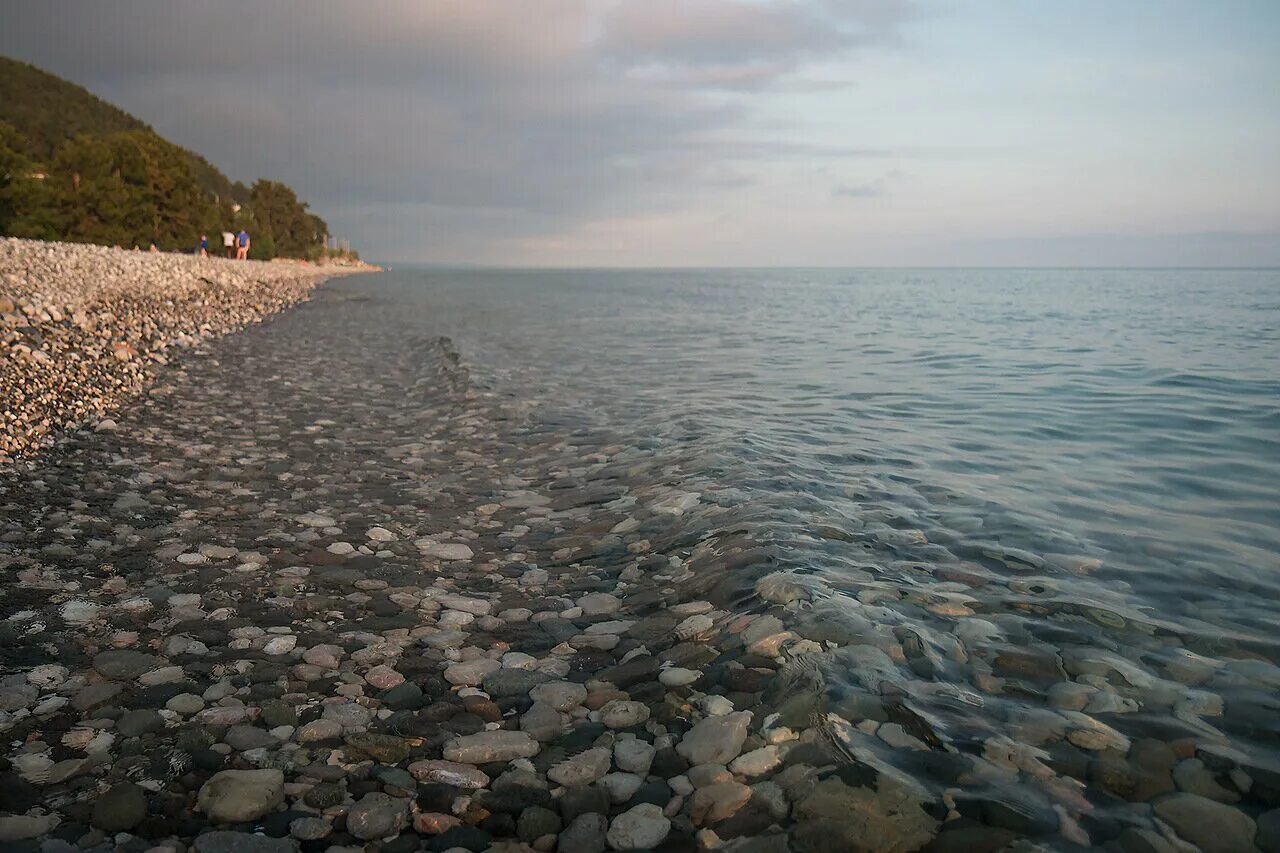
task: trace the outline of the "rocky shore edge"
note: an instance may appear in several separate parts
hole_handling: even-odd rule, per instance
[[[226,334],[257,322],[309,296],[312,289],[330,276],[378,270],[370,265],[317,266],[290,262],[233,261],[168,253],[142,253],[91,245],[0,238],[0,401],[0,465],[48,444],[62,430],[79,425],[112,430],[111,412],[145,385],[151,369],[204,338]]]

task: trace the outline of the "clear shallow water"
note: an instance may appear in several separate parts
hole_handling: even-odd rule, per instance
[[[852,849],[875,827],[883,849],[917,849],[939,831],[937,850],[1017,848],[1147,850],[1172,832],[1216,850],[1275,849],[1280,818],[1280,662],[1277,636],[1277,274],[1268,272],[934,272],[406,273],[332,280],[309,302],[162,370],[145,404],[121,412],[117,431],[75,431],[43,460],[0,476],[0,502],[13,516],[0,532],[0,562],[21,567],[6,592],[0,651],[8,708],[38,701],[26,674],[38,663],[75,666],[64,692],[78,696],[104,628],[114,642],[167,651],[186,679],[164,688],[200,693],[221,668],[253,666],[243,694],[254,703],[302,689],[309,720],[336,683],[286,678],[279,664],[231,642],[234,627],[291,626],[300,647],[339,641],[373,650],[379,630],[399,650],[408,628],[428,630],[395,662],[443,703],[458,698],[441,677],[452,625],[389,597],[433,585],[562,616],[586,591],[616,591],[625,621],[600,649],[573,640],[610,614],[493,623],[465,636],[477,649],[515,648],[566,666],[576,680],[614,679],[680,735],[713,697],[753,712],[754,744],[778,735],[788,767],[773,774],[791,809],[753,808],[716,827],[723,837],[759,834],[779,819],[794,850]],[[72,745],[52,737],[106,711],[97,708],[9,718],[11,759],[78,761]],[[136,772],[140,755],[162,756],[148,771],[195,794],[200,775],[172,779],[180,727],[121,743],[109,779]],[[334,546],[378,523],[394,533],[385,550],[334,563]],[[424,711],[387,716],[388,731],[440,737],[442,721]],[[597,736],[583,725],[536,756],[539,773]],[[472,560],[425,560],[420,542],[468,541]],[[654,678],[662,661],[698,669],[693,685],[669,690]],[[171,694],[149,689],[123,693],[131,707],[159,705]],[[198,636],[206,652],[170,651],[176,630]],[[499,697],[513,715],[530,707],[523,688]],[[173,592],[191,589],[205,608],[175,607]],[[132,603],[169,602],[170,619]],[[176,555],[221,544],[193,564]],[[692,611],[714,613],[701,628],[682,618]],[[330,761],[326,745],[301,762]]]
[[[965,817],[1031,834],[1056,831],[1072,839],[1074,818],[1094,840],[1115,837],[1128,820],[1150,827],[1150,810],[1175,789],[1227,800],[1255,819],[1280,802],[1280,274],[1275,271],[800,271],[398,272],[375,282],[423,332],[450,336],[474,380],[504,395],[531,418],[533,434],[591,435],[591,444],[663,459],[658,487],[696,492],[701,503],[677,521],[687,547],[701,540],[723,559],[695,560],[706,596],[728,609],[761,610],[761,577],[780,568],[804,576],[812,601],[791,606],[787,624],[808,640],[832,641],[839,649],[783,667],[781,719],[825,729],[856,763],[938,796],[958,783]],[[896,722],[916,740],[891,737]]]
[[[1275,656],[1280,627],[1280,271],[1048,270],[757,271],[396,272],[382,280],[412,289],[422,305],[422,324],[452,337],[462,355],[496,386],[566,419],[656,441],[700,460],[682,473],[753,507],[753,516],[777,522],[807,569],[840,574],[840,553],[811,541],[813,524],[852,525],[899,554],[927,557],[933,544],[969,560],[994,547],[1025,551],[1065,578],[1064,593],[1119,602],[1211,649],[1225,639]]]

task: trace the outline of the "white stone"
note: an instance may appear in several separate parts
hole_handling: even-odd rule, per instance
[[[612,757],[609,748],[598,747],[585,751],[552,766],[547,772],[548,779],[567,787],[576,787],[588,785],[602,778],[610,769]]]
[[[467,545],[460,543],[442,543],[420,540],[417,544],[424,555],[444,561],[462,561],[471,560],[474,555],[473,550]]]
[[[599,720],[611,729],[623,729],[641,725],[650,718],[650,709],[644,703],[626,700],[613,700],[602,707],[599,712]]]
[[[593,616],[610,615],[617,612],[621,607],[621,602],[616,596],[605,593],[592,593],[584,596],[577,601],[577,605],[581,608],[584,615]]]
[[[492,609],[492,602],[484,599],[451,594],[445,594],[434,597],[442,608],[469,613],[476,616],[482,616],[489,615]]]
[[[701,677],[701,672],[681,667],[671,667],[661,671],[658,677],[660,682],[665,686],[674,687],[685,686],[693,683]]]
[[[486,658],[482,658],[474,660],[456,663],[448,667],[444,673],[444,677],[450,684],[462,686],[475,686],[481,684],[484,677],[500,669],[502,665],[497,661]]]
[[[41,688],[56,688],[65,682],[69,673],[67,667],[55,664],[48,664],[35,667],[26,673],[27,682]]]
[[[588,692],[584,685],[576,683],[563,681],[540,684],[531,689],[529,695],[535,702],[542,702],[562,712],[566,712],[579,705],[586,699]]]
[[[419,781],[434,782],[472,790],[487,788],[490,782],[489,776],[472,765],[440,760],[428,760],[411,763],[408,767],[409,772]]]
[[[292,651],[297,645],[297,637],[293,635],[286,635],[271,638],[264,646],[262,651],[269,655],[277,655],[286,654]]]
[[[642,777],[633,773],[619,772],[605,774],[598,783],[607,790],[613,803],[618,804],[624,803],[630,800],[640,788],[644,781]]]
[[[617,741],[614,747],[614,759],[618,767],[622,770],[642,776],[647,775],[656,754],[655,746],[637,738]]]
[[[662,808],[651,803],[642,803],[614,818],[607,833],[607,840],[610,847],[615,850],[648,850],[657,846],[667,837],[671,828],[671,822],[663,813]]]
[[[734,773],[742,776],[753,777],[762,775],[776,768],[783,760],[778,746],[766,746],[738,756],[729,764],[728,769]]]

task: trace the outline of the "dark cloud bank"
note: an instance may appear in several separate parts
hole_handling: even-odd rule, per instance
[[[277,177],[301,188],[317,210],[372,254],[395,257],[421,255],[425,244],[450,247],[425,254],[502,263],[519,240],[555,236],[595,217],[644,214],[678,206],[690,197],[752,180],[744,164],[798,155],[750,130],[749,99],[773,87],[831,86],[831,81],[804,79],[804,66],[868,44],[891,43],[913,7],[905,0],[804,2],[741,0],[526,0],[250,2],[52,2],[11,4],[0,32],[0,51],[51,69],[124,106],[173,139],[203,153],[235,178]]]
[[[898,48],[903,25],[922,16],[911,0],[220,0],[0,0],[0,52],[41,65],[119,104],[176,141],[202,153],[234,178],[275,177],[297,187],[334,228],[372,257],[509,264],[546,257],[574,264],[573,235],[598,225],[688,211],[733,209],[735,191],[748,189],[771,170],[868,161],[859,178],[832,176],[828,198],[835,205],[879,205],[898,191],[893,161],[1001,156],[998,152],[921,144],[902,149],[869,148],[856,139],[811,142],[796,128],[760,122],[758,107],[770,97],[853,85],[829,71],[834,62],[875,47]],[[906,247],[887,257],[906,263],[1208,263],[1280,263],[1280,241],[1273,235],[1218,234],[1148,238],[1014,240]],[[656,254],[643,263],[672,262]]]

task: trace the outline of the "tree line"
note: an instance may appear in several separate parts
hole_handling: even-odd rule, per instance
[[[262,179],[249,186],[224,180],[224,192],[213,190],[193,155],[147,129],[118,131],[100,135],[79,135],[60,144],[46,160],[33,153],[39,148],[8,123],[0,122],[0,235],[147,248],[152,242],[163,251],[193,251],[202,234],[208,235],[211,251],[219,251],[221,231],[246,229],[252,236],[252,257],[263,260],[279,256],[314,259],[323,253],[327,227],[287,185]]]

